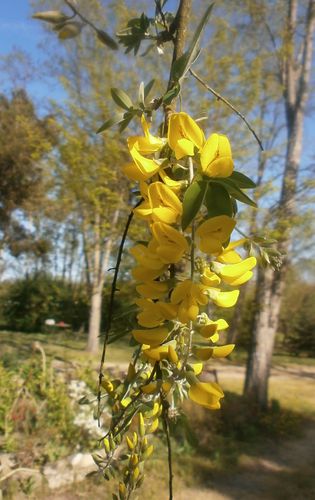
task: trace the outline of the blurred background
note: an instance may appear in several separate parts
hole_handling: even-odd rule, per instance
[[[49,25],[31,18],[36,11],[60,9],[69,14],[69,7],[59,0],[14,0],[1,5],[0,32],[0,488],[3,498],[51,498],[56,499],[111,498],[112,485],[92,473],[95,469],[90,453],[97,448],[99,433],[91,405],[78,404],[96,392],[102,334],[106,326],[108,299],[120,237],[133,200],[130,182],[123,175],[121,168],[128,159],[126,137],[141,132],[135,120],[121,134],[114,127],[97,136],[96,131],[117,109],[110,96],[111,87],[120,87],[136,101],[140,82],[155,79],[151,93],[152,99],[166,92],[173,47],[150,40],[143,43],[135,55],[105,47],[88,26],[81,26],[77,37],[61,40]],[[210,365],[208,377],[217,377],[226,395],[221,411],[211,412],[186,404],[186,416],[178,414],[172,423],[176,499],[276,499],[315,499],[315,406],[314,387],[315,373],[314,134],[314,61],[313,42],[315,8],[313,0],[220,1],[216,6],[202,40],[202,53],[193,67],[197,74],[245,115],[264,145],[263,152],[244,122],[220,100],[190,76],[182,86],[182,109],[202,120],[203,129],[229,135],[236,168],[256,181],[258,187],[252,195],[260,211],[243,204],[238,214],[244,234],[255,235],[252,246],[261,263],[254,283],[243,285],[238,306],[224,315],[231,327],[226,339],[238,345],[228,359]],[[111,375],[125,370],[132,351],[128,333],[135,323],[134,286],[130,273],[132,259],[125,251],[116,296],[107,367]],[[72,3],[89,19],[112,36],[143,12],[151,19],[155,14],[155,1],[78,0]],[[163,433],[154,437],[157,453],[148,463],[147,479],[141,493],[144,498],[167,498],[167,458]],[[192,2],[187,44],[208,3],[196,0]],[[126,246],[141,238],[142,224],[135,220],[132,224]],[[163,7],[168,13],[175,13],[179,2],[170,0]],[[151,128],[156,132],[161,115]],[[284,264],[279,272],[279,253]]]

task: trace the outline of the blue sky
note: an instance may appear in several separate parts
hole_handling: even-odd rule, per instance
[[[44,31],[40,22],[36,21],[31,18],[32,10],[27,0],[18,0],[6,1],[1,6],[0,33],[0,57],[5,56],[11,52],[17,50],[21,50],[29,56],[35,65],[41,62],[45,56],[43,49],[39,47],[43,40]],[[58,99],[62,94],[61,89],[56,86],[56,82],[53,82],[41,75],[33,75],[31,81],[27,82],[26,87],[28,91],[39,107],[41,108],[41,104],[48,96]],[[2,72],[0,79],[0,90],[9,90],[12,85],[10,79],[6,79],[6,75]]]
[[[0,34],[0,57],[9,53],[14,49],[21,49],[28,53],[35,62],[40,62],[44,55],[43,50],[39,48],[39,44],[43,41],[43,36],[44,32],[40,22],[31,19],[32,10],[27,0],[3,0],[1,7]],[[47,79],[39,78],[35,79],[28,86],[28,91],[39,104],[44,98],[53,97],[57,99],[62,96],[62,92],[60,88]],[[313,145],[314,139],[315,121],[313,113],[306,118],[304,144],[304,161],[307,161],[314,152]],[[5,75],[0,75],[0,90],[8,90],[9,84],[5,80]],[[173,8],[176,2],[173,0],[169,0],[169,7]]]
[[[1,7],[0,32],[0,57],[9,54],[13,49],[22,50],[27,53],[36,65],[45,59],[45,52],[40,45],[48,34],[43,31],[42,23],[31,18],[32,10],[28,0],[3,0]],[[32,75],[31,81],[26,84],[27,90],[35,102],[39,111],[45,114],[49,99],[53,98],[57,101],[63,100],[64,92],[60,85],[54,79],[46,77],[42,75]],[[315,122],[314,113],[309,102],[307,115],[305,121],[305,128],[303,144],[302,162],[303,168],[314,162],[315,152],[314,148],[315,126]],[[0,71],[0,91],[8,91],[12,86],[11,81],[7,79],[5,73]],[[177,4],[176,0],[169,0],[168,5],[170,10],[174,10]],[[313,95],[312,101],[313,109],[315,106]],[[315,62],[313,65],[313,75],[315,70]],[[52,9],[55,3],[51,0]],[[227,96],[232,101],[231,96]]]

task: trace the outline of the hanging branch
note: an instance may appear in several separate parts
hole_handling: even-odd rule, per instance
[[[169,426],[168,411],[165,400],[163,400],[163,410],[162,414],[163,422],[163,427],[165,434],[167,443],[168,453],[168,459],[169,479],[169,500],[173,500],[173,478],[172,457],[172,448],[171,443]]]
[[[97,393],[98,409],[98,424],[100,427],[100,412],[101,390],[101,386],[102,380],[104,376],[103,370],[105,361],[107,345],[112,322],[115,293],[117,289],[116,286],[120,267],[122,255],[129,228],[133,218],[134,213],[132,208],[129,214],[124,230],[121,240],[117,256],[116,264],[113,269],[115,270],[111,286],[111,290],[108,308],[108,315],[107,322],[103,344],[102,354],[101,359],[99,371],[98,394]],[[136,209],[144,199],[141,198],[135,206]]]
[[[259,145],[259,146],[263,152],[264,149],[261,141],[254,130],[249,123],[246,118],[241,112],[237,110],[234,105],[230,103],[227,99],[222,96],[216,91],[211,87],[204,82],[190,67],[189,71],[192,76],[219,100],[220,100],[224,103],[235,113],[242,119],[255,138]]]

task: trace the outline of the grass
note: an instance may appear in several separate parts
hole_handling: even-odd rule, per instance
[[[277,367],[281,366],[286,367],[294,365],[301,366],[310,366],[315,367],[315,358],[306,356],[305,355],[297,356],[292,355],[275,350],[272,359],[272,366]],[[235,364],[245,364],[247,357],[247,351],[243,348],[237,346],[230,357],[230,361]]]
[[[281,464],[283,452],[294,454],[294,449],[300,449],[299,461],[310,464],[307,438],[303,445],[303,433],[314,426],[315,418],[314,382],[315,374],[314,366],[315,360],[277,356],[273,359],[276,369],[270,381],[270,397],[276,401],[267,415],[253,415],[241,398],[244,371],[237,362],[241,359],[244,365],[244,352],[236,358],[216,364],[220,382],[226,395],[221,412],[209,412],[189,402],[185,406],[190,419],[179,419],[176,425],[172,426],[175,478],[175,491],[179,493],[178,500],[182,500],[194,496],[199,499],[201,488],[206,492],[204,498],[212,498],[212,494],[207,492],[210,487],[229,495],[222,498],[250,498],[244,489],[244,484],[252,485],[252,491],[262,489],[264,496],[257,494],[257,498],[281,499],[279,481],[286,480],[286,498],[290,499],[290,492],[294,492],[296,498],[311,498],[310,493],[315,487],[311,467],[305,468],[303,472],[294,463],[297,473],[289,475],[284,470],[277,476],[274,471],[264,469],[259,460],[268,458],[267,462]],[[55,359],[76,364],[84,369],[92,366],[96,377],[100,355],[90,356],[84,351],[87,338],[67,333],[31,334],[0,332],[1,356],[5,366],[13,369],[32,357],[41,355],[32,351],[32,344],[36,341],[41,343],[49,360]],[[167,497],[167,462],[164,438],[162,433],[154,438],[155,453],[147,464],[147,478],[138,496],[155,500]],[[90,478],[83,482],[64,488],[56,498],[70,499],[85,498],[99,498],[110,499],[113,486],[103,481]],[[107,362],[121,364],[129,361],[132,348],[122,342],[108,347]],[[300,440],[298,447],[285,448],[288,438]],[[28,498],[51,498],[45,489],[41,497],[38,493]],[[257,485],[257,467],[263,480]],[[278,358],[282,362],[277,366]]]
[[[2,359],[6,365],[13,368],[17,358],[21,361],[28,359],[32,355],[34,342],[40,342],[48,359],[57,359],[69,362],[75,362],[79,363],[83,366],[88,365],[92,362],[96,367],[99,363],[100,357],[100,353],[93,355],[85,352],[86,342],[86,337],[76,335],[70,332],[52,333],[30,333],[10,332],[4,331],[0,333],[0,343],[2,347]],[[122,342],[118,342],[114,345],[109,345],[107,349],[107,354],[106,358],[108,362],[119,363],[128,363],[133,349],[126,343]]]

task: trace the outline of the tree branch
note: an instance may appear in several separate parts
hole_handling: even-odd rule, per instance
[[[187,29],[190,11],[191,11],[191,0],[181,0],[175,18],[174,23],[176,27],[176,35],[174,41],[174,47],[171,68],[172,69],[174,62],[183,54],[184,50]],[[174,100],[171,105],[165,106],[164,110],[165,116],[165,124],[164,128],[166,132],[167,130],[168,122],[170,114],[173,112],[175,100]],[[172,77],[172,72],[170,69],[170,74],[168,83],[167,90],[171,89],[174,83]]]
[[[97,32],[98,31],[99,31],[97,27],[90,21],[80,13],[77,9],[70,1],[71,0],[64,0],[65,2],[72,11],[75,17],[76,14],[84,23],[88,24],[91,28]]]
[[[261,141],[254,130],[249,123],[243,114],[235,108],[235,106],[230,103],[227,99],[222,96],[216,91],[211,87],[204,82],[191,68],[189,71],[191,75],[219,100],[220,100],[226,104],[230,109],[242,119],[255,138],[263,152],[264,149]]]
[[[306,16],[306,31],[304,44],[303,51],[303,55],[301,69],[301,73],[298,84],[297,96],[296,101],[296,105],[300,107],[304,107],[308,96],[308,90],[311,70],[313,45],[312,40],[315,27],[315,0],[310,0],[309,3]]]

